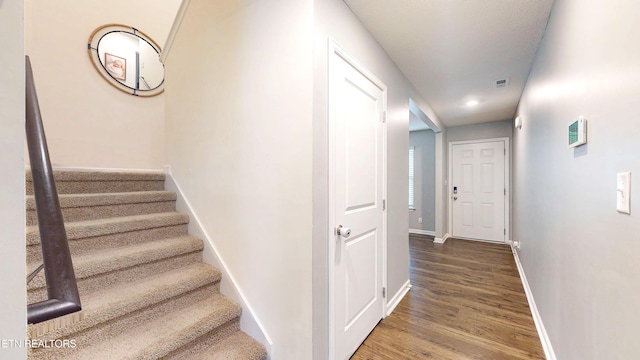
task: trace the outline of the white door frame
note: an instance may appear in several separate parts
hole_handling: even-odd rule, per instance
[[[504,215],[506,232],[503,243],[510,243],[510,194],[510,150],[509,137],[502,137],[498,138],[494,138],[460,141],[450,141],[448,144],[448,179],[449,179],[447,188],[448,198],[448,232],[454,238],[452,227],[453,219],[453,205],[452,176],[453,170],[452,161],[453,145],[474,144],[490,142],[504,141],[505,147],[504,181],[506,192],[504,208],[505,213]],[[474,239],[469,239],[490,242],[494,241]]]
[[[335,338],[334,327],[335,305],[333,300],[335,271],[332,257],[335,252],[335,230],[337,226],[334,221],[335,215],[335,166],[336,162],[335,155],[335,105],[331,98],[331,78],[332,70],[336,68],[334,54],[340,57],[382,90],[383,96],[383,113],[386,114],[387,106],[387,86],[350,55],[333,39],[329,37],[328,66],[328,150],[328,228],[328,280],[328,292],[329,298],[328,305],[329,351],[329,358],[333,359],[335,355]],[[382,228],[382,276],[383,288],[387,289],[387,211],[386,208],[383,212]],[[382,197],[387,201],[387,124],[384,120],[382,127],[383,147],[382,151],[383,161],[383,192]],[[387,297],[385,296],[382,301],[381,318],[386,318]]]

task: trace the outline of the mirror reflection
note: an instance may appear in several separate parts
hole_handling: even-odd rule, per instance
[[[139,96],[151,96],[160,94],[164,80],[164,66],[160,60],[160,48],[148,36],[136,29],[122,25],[106,25],[93,32],[89,44],[89,52],[95,67],[105,79],[120,90]]]

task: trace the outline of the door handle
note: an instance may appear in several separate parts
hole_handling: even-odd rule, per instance
[[[351,229],[347,227],[342,227],[344,226],[340,225],[337,228],[337,234],[345,238],[348,238],[351,234]]]

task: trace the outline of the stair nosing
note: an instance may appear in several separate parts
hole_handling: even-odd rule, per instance
[[[215,348],[222,347],[231,342],[232,342],[238,338],[244,342],[251,342],[257,345],[258,343],[262,350],[263,359],[267,355],[267,351],[263,344],[262,344],[241,330],[236,332],[235,332],[215,343],[202,349],[201,348],[201,353],[206,353],[210,350],[212,350]],[[196,359],[200,359],[199,355]]]
[[[100,348],[100,344],[96,344],[93,349],[81,351],[71,358],[82,358],[82,351],[92,352],[93,356],[97,351],[108,352],[108,347],[114,344],[125,343],[131,347],[127,348],[128,355],[125,359],[146,359],[150,357],[165,356],[178,349],[190,343],[196,339],[240,317],[242,309],[237,303],[218,293],[210,298],[202,300],[186,308],[182,309],[181,314],[172,313],[165,315],[145,324],[148,329],[163,329],[162,333],[142,333],[137,329],[131,329],[115,337],[109,338],[104,344],[106,348]],[[172,321],[177,317],[182,318],[184,322],[177,325]],[[149,354],[149,349],[155,349],[154,354]],[[182,314],[192,314],[185,319]],[[196,310],[198,317],[192,317]],[[131,342],[135,337],[137,342]]]
[[[148,214],[106,218],[69,222],[64,223],[68,240],[75,240],[113,234],[171,226],[188,224],[189,220],[188,215],[177,212],[164,212]],[[31,225],[26,228],[26,239],[27,245],[34,245],[40,243],[39,230],[38,225]]]
[[[60,170],[53,168],[53,174],[55,181],[74,182],[85,182],[108,181],[165,181],[167,175],[162,171],[128,171],[124,170],[120,171],[102,171],[80,170]],[[25,178],[26,182],[32,182],[32,174],[30,169],[25,170]]]
[[[82,299],[83,304],[90,304],[82,308],[84,318],[75,324],[45,333],[43,336],[58,338],[76,333],[98,325],[154,305],[197,289],[220,281],[221,277],[220,271],[204,263],[198,263],[182,269],[177,273],[163,273],[136,281],[123,284],[111,289],[105,294],[101,292],[89,294]],[[38,325],[29,325],[29,329],[34,329]],[[195,282],[191,283],[186,280],[195,278]],[[190,286],[180,287],[181,284],[187,284]]]
[[[73,258],[74,270],[77,281],[81,281],[92,277],[117,271],[145,265],[151,263],[168,259],[179,256],[202,251],[204,246],[202,240],[196,237],[189,235],[170,238],[145,243],[129,245],[103,251],[76,256]],[[46,284],[43,277],[36,277],[27,287],[28,292],[44,288]],[[38,263],[28,264],[29,269],[37,267]]]
[[[60,205],[61,209],[104,206],[122,205],[131,204],[147,204],[159,202],[177,201],[177,196],[174,192],[163,190],[153,190],[151,191],[112,192],[108,193],[91,193],[69,194],[59,194]],[[31,211],[36,210],[34,195],[26,195],[26,210]]]

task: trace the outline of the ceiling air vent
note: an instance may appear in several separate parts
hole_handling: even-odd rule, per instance
[[[496,88],[500,88],[505,87],[509,85],[509,78],[504,78],[506,79],[502,79],[496,80],[494,84]]]

